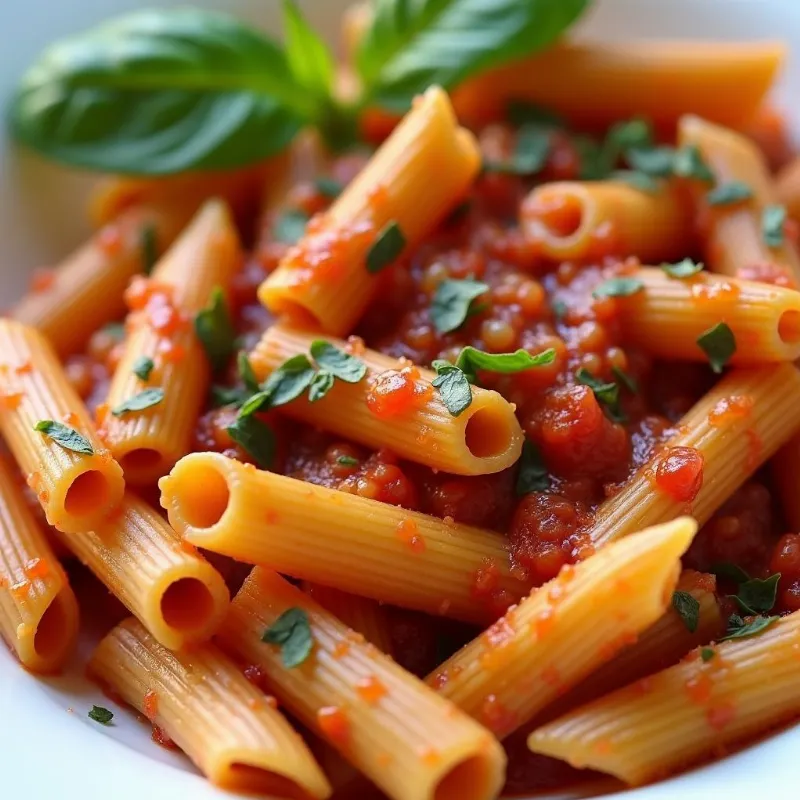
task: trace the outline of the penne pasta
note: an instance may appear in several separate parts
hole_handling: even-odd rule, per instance
[[[678,432],[615,494],[599,506],[590,530],[595,547],[627,535],[645,526],[667,521],[689,510],[701,526],[705,524],[717,508],[763,463],[800,430],[800,372],[792,365],[787,363],[757,368],[732,370],[681,419],[677,426]]]
[[[259,300],[274,314],[281,314],[339,336],[350,332],[368,305],[377,283],[375,273],[417,244],[463,198],[480,168],[480,154],[473,135],[458,126],[446,93],[434,86],[421,98],[356,179],[352,181],[327,212],[311,221],[304,236],[260,287]],[[372,264],[367,255],[383,236],[389,255]],[[434,171],[438,180],[429,180]]]
[[[698,338],[709,329],[721,322],[727,323],[734,336],[736,348],[728,363],[742,365],[757,365],[765,362],[794,360],[800,357],[800,292],[772,285],[701,272],[687,279],[672,278],[661,269],[643,268],[629,276],[642,284],[642,289],[631,296],[618,299],[619,318],[626,335],[654,357],[708,362],[708,356],[698,343]]]
[[[303,590],[327,611],[347,626],[363,636],[368,643],[375,645],[382,653],[391,654],[392,648],[391,636],[388,627],[389,621],[382,606],[375,600],[306,581],[303,585]]]
[[[131,208],[105,224],[91,239],[60,263],[39,288],[27,294],[12,310],[11,315],[20,322],[37,328],[46,336],[61,357],[79,351],[99,327],[124,315],[124,291],[131,277],[147,270],[151,255],[157,255],[169,246],[190,216],[179,206],[153,205]]]
[[[758,636],[714,644],[707,662],[696,651],[679,664],[601,698],[566,715],[533,732],[527,741],[534,752],[569,761],[574,767],[588,767],[612,774],[630,784],[638,785],[688,765],[797,716],[800,711],[800,685],[797,680],[797,665],[800,654],[800,614],[796,613],[778,621]]]
[[[212,200],[206,203],[169,252],[159,261],[149,281],[131,286],[128,295],[131,311],[128,318],[130,331],[108,392],[105,406],[98,410],[98,420],[105,441],[124,470],[127,483],[138,486],[151,483],[170,469],[177,459],[189,451],[195,424],[207,391],[210,372],[206,355],[193,327],[195,317],[209,302],[216,287],[226,292],[241,260],[238,238],[227,208],[222,201]],[[163,399],[144,409],[119,414],[125,403],[146,389],[161,390]],[[136,367],[143,359],[153,365],[146,379],[137,374]]]
[[[172,649],[209,640],[224,619],[229,600],[228,590],[220,574],[192,548],[186,546],[157,512],[129,491],[118,513],[95,531],[76,534],[61,534],[61,541],[146,627],[161,644]]]
[[[370,350],[354,349],[345,342],[326,338],[334,346],[352,353],[367,367],[366,377],[356,383],[336,382],[326,396],[313,403],[301,397],[280,408],[288,415],[374,448],[386,447],[401,457],[455,474],[472,475],[499,472],[517,461],[522,450],[523,435],[512,406],[497,392],[471,387],[472,403],[455,418],[431,385],[434,373]],[[261,382],[288,359],[309,352],[316,335],[273,324],[249,356],[256,376]],[[391,391],[387,393],[388,401],[383,403],[383,386],[392,387],[399,383],[398,400],[393,400]]]
[[[454,93],[454,106],[460,119],[473,127],[504,118],[510,101],[525,101],[556,111],[578,126],[605,127],[621,119],[643,116],[669,131],[685,113],[698,114],[721,124],[734,125],[746,122],[762,102],[786,56],[785,45],[775,42],[704,42],[648,40],[606,43],[587,41],[566,41],[534,56],[493,69],[465,82]]]
[[[718,186],[738,181],[749,189],[751,197],[741,202],[709,206],[707,198],[709,186],[695,186],[696,202],[700,210],[706,260],[711,270],[735,277],[755,276],[795,288],[800,286],[800,260],[792,243],[786,240],[772,247],[765,240],[762,217],[766,208],[778,202],[776,190],[762,154],[747,137],[688,114],[681,118],[677,138],[681,146],[696,146],[715,177]]]
[[[685,205],[680,188],[673,184],[666,184],[653,192],[647,192],[621,181],[606,180],[589,182],[573,181],[546,183],[534,188],[523,202],[520,212],[520,224],[525,236],[535,244],[544,257],[554,260],[599,258],[606,255],[635,256],[645,262],[674,260],[691,247],[693,233],[691,216]]]
[[[98,436],[82,402],[68,381],[52,347],[39,331],[13,320],[0,320],[0,431],[45,512],[49,524],[64,532],[79,533],[101,522],[120,502],[124,489],[122,470]]]
[[[224,648],[242,662],[257,664],[264,671],[280,702],[306,725],[324,738],[394,800],[489,800],[497,796],[504,778],[505,756],[501,747],[490,733],[389,659],[275,572],[259,567],[254,570],[231,605],[230,613],[219,637]],[[280,648],[261,639],[286,612],[301,614],[312,645],[308,656],[300,665],[287,666]]]
[[[35,672],[48,673],[58,671],[74,649],[78,629],[78,605],[65,573],[48,543],[45,535],[27,505],[16,477],[0,457],[0,633],[25,667]]]
[[[658,619],[665,612],[680,572],[680,558],[691,542],[698,525],[689,518],[682,518],[638,533],[608,547],[574,567],[566,566],[556,578],[542,586],[440,666],[427,680],[428,684],[495,733],[498,738],[504,738],[596,669]]]
[[[490,621],[528,591],[527,583],[512,576],[504,536],[459,524],[447,524],[439,519],[372,500],[263,471],[215,453],[197,453],[182,458],[169,474],[159,482],[162,504],[174,529],[192,544],[250,563],[267,565],[283,573],[346,591],[357,586],[361,595],[392,604],[476,622]]]
[[[89,664],[90,673],[117,696],[133,707],[172,739],[214,784],[230,791],[263,793],[271,797],[303,800],[329,797],[330,786],[300,736],[283,717],[218,648],[209,644],[178,652],[167,650],[135,619],[129,618],[114,628],[98,645]]]

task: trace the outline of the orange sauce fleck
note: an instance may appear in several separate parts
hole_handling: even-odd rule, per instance
[[[481,634],[481,638],[486,648],[491,649],[502,647],[515,637],[515,629],[506,615],[497,620],[491,625]]]
[[[22,600],[27,597],[31,589],[31,582],[27,578],[10,586],[9,590],[12,596],[17,600]]]
[[[186,348],[182,345],[169,339],[159,341],[157,349],[162,361],[166,363],[180,363],[186,356]]]
[[[272,695],[267,695],[264,697],[264,701],[267,706],[273,709],[277,709],[279,704],[277,698]]]
[[[738,286],[723,280],[724,281],[704,282],[693,282],[691,290],[692,300],[699,305],[730,305],[736,303],[740,294],[740,290]]]
[[[27,578],[33,580],[37,578],[44,579],[50,572],[49,564],[46,559],[36,557],[27,561],[24,568],[24,572]]]
[[[472,595],[479,597],[484,597],[491,594],[499,585],[500,571],[498,565],[491,560],[488,560],[476,570],[473,577],[472,588]]]
[[[553,664],[549,664],[542,670],[541,677],[543,682],[554,688],[558,688],[561,683],[561,677],[557,668]]]
[[[63,415],[63,420],[65,424],[73,427],[79,422],[78,417],[76,413],[70,411]]]
[[[595,743],[593,748],[595,752],[599,755],[609,755],[613,750],[613,744],[609,739],[605,738],[599,740]]]
[[[178,749],[171,739],[159,726],[154,724],[151,737],[155,743],[167,749]]]
[[[327,738],[335,742],[342,744],[349,738],[350,726],[347,716],[341,708],[336,706],[327,706],[320,708],[317,712],[317,723],[323,735]]]
[[[491,731],[499,736],[516,728],[518,723],[518,715],[509,709],[499,700],[495,694],[490,694],[484,700],[481,706],[480,715],[480,719]]]
[[[11,391],[11,392],[6,391],[4,392],[0,392],[0,407],[12,411],[18,408],[24,396],[24,393]]]
[[[110,406],[106,403],[99,403],[95,410],[95,422],[98,427],[102,426],[107,419],[110,412]]]
[[[718,731],[722,730],[733,721],[736,715],[736,709],[733,703],[729,702],[723,702],[713,706],[706,711],[706,715],[709,725],[713,728]]]
[[[294,271],[292,285],[305,285],[312,281],[334,282],[345,277],[354,250],[368,247],[373,237],[373,227],[371,223],[362,221],[330,229],[324,229],[325,219],[323,215],[315,215],[306,225],[306,235],[294,246],[289,249],[280,266]]]
[[[763,449],[763,443],[761,438],[757,431],[749,427],[745,432],[748,445],[748,451],[746,465],[746,469],[753,471],[760,463],[762,459]]]
[[[693,501],[702,487],[704,460],[702,453],[692,447],[672,447],[666,449],[659,460],[655,475],[655,484],[658,489],[669,496],[677,502],[688,503]]]
[[[375,416],[385,418],[404,413],[412,409],[421,401],[427,400],[431,395],[433,388],[430,384],[422,383],[418,389],[419,370],[412,366],[397,370],[388,370],[379,374],[373,378],[367,395],[366,402],[368,408]]]
[[[692,702],[699,705],[707,703],[710,699],[712,691],[713,683],[709,675],[704,671],[700,671],[686,681],[685,686],[687,694]]]
[[[534,617],[531,627],[536,638],[540,639],[547,635],[552,628],[555,622],[555,617],[554,610],[551,606],[547,606]]]
[[[30,283],[30,291],[35,294],[44,293],[52,287],[56,280],[57,272],[52,268],[36,268],[33,273]]]
[[[278,523],[280,519],[280,516],[276,510],[272,509],[268,509],[265,516],[267,523],[273,525]]]
[[[363,356],[366,351],[366,346],[364,340],[358,336],[352,335],[347,338],[347,346],[345,347],[345,351],[350,354],[356,356]]]
[[[733,395],[726,398],[722,398],[715,406],[709,414],[708,420],[710,425],[714,427],[723,427],[750,416],[754,406],[754,400],[751,396],[745,395]]]
[[[350,648],[350,644],[346,641],[338,641],[334,647],[332,653],[333,657],[337,660],[345,656],[349,652]]]
[[[20,375],[30,374],[33,369],[32,363],[29,361],[27,361],[15,367],[15,374]]]
[[[113,256],[120,252],[122,245],[122,236],[120,231],[115,225],[109,225],[104,228],[97,234],[96,239],[98,248],[107,256]]]
[[[149,721],[153,722],[158,714],[158,698],[156,692],[149,688],[145,693],[143,699],[143,712],[145,716]]]
[[[420,752],[420,760],[425,764],[429,766],[434,766],[441,760],[441,754],[435,748],[427,747]]]
[[[390,194],[387,187],[383,184],[379,184],[369,190],[367,198],[368,203],[372,211],[377,214],[383,208],[385,208],[390,199]]]
[[[376,677],[371,675],[359,680],[356,685],[356,691],[361,698],[370,705],[374,705],[383,697],[388,693],[387,687]]]
[[[418,532],[417,524],[413,519],[407,518],[400,521],[397,526],[396,530],[398,538],[412,550],[412,552],[419,554],[424,552],[426,548],[425,540]]]

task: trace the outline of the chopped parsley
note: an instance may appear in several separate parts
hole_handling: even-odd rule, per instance
[[[320,370],[315,375],[309,387],[308,399],[312,403],[316,402],[324,398],[333,387],[335,382],[335,378],[333,374],[325,370]]]
[[[634,148],[627,151],[626,160],[634,170],[654,178],[663,178],[672,175],[675,152],[671,147],[654,147],[652,148]]]
[[[515,487],[516,495],[522,496],[535,492],[544,492],[550,488],[550,478],[547,468],[544,463],[541,453],[537,445],[527,438],[523,445]]]
[[[273,234],[275,239],[280,242],[291,245],[295,244],[303,237],[309,217],[305,212],[299,209],[290,209],[281,213],[276,219],[273,226]]]
[[[726,634],[718,640],[723,641],[736,639],[747,638],[759,634],[779,619],[779,616],[757,616],[753,618],[748,622],[738,615],[733,615],[729,618]]]
[[[344,466],[353,467],[359,466],[359,460],[351,456],[344,455],[337,458],[337,464]]]
[[[752,197],[752,190],[746,183],[739,181],[733,181],[716,186],[706,194],[706,199],[709,205],[714,206],[729,205],[739,203],[747,200]]]
[[[745,614],[754,615],[772,610],[776,602],[778,585],[781,576],[779,572],[764,579],[749,579],[739,584],[737,594],[732,596]]]
[[[323,196],[330,199],[334,199],[338,197],[344,189],[344,185],[340,182],[333,178],[324,176],[320,176],[315,179],[314,184],[316,191]]]
[[[697,343],[707,356],[712,370],[716,373],[721,373],[724,367],[736,351],[736,339],[731,329],[725,322],[719,322],[704,332],[697,338]]]
[[[640,191],[651,194],[658,192],[661,187],[658,181],[644,172],[635,170],[615,170],[609,177],[613,180],[623,182]]]
[[[765,244],[771,248],[776,248],[781,246],[784,242],[784,226],[787,214],[785,206],[780,205],[768,205],[762,210],[761,224],[762,238]]]
[[[310,347],[311,355],[320,368],[328,371],[331,375],[340,380],[349,383],[358,383],[365,377],[367,369],[366,365],[356,357],[347,353],[324,340],[314,340]]]
[[[545,165],[551,150],[552,141],[550,131],[537,124],[524,124],[519,130],[514,151],[510,159],[506,161],[484,163],[484,170],[488,172],[495,172],[522,176],[533,175],[541,171]]]
[[[388,222],[378,234],[369,249],[366,256],[366,269],[372,274],[377,274],[398,259],[406,245],[406,239],[401,229],[396,221],[392,220]]]
[[[711,566],[709,571],[718,577],[727,579],[739,583],[743,583],[750,580],[749,574],[739,566],[731,562],[718,562]]]
[[[132,371],[141,381],[147,381],[149,378],[155,365],[152,359],[146,356],[140,356],[133,362]]]
[[[612,366],[612,372],[615,376],[621,385],[625,387],[630,392],[634,394],[638,393],[639,388],[636,380],[629,374],[618,366]]]
[[[713,659],[715,655],[714,649],[710,647],[702,647],[700,650],[700,657],[704,663],[709,661]]]
[[[58,444],[65,449],[78,453],[90,455],[94,453],[93,448],[89,440],[73,429],[59,422],[51,420],[39,420],[34,427],[35,430],[43,434]]]
[[[91,710],[87,713],[89,718],[103,725],[108,725],[112,720],[114,716],[114,713],[104,707],[93,705]]]
[[[247,355],[244,351],[240,351],[237,357],[237,367],[239,376],[246,389],[254,393],[259,390],[258,381],[250,361]]]
[[[462,280],[444,280],[437,288],[433,298],[430,310],[430,315],[436,329],[441,334],[449,333],[458,329],[466,320],[474,309],[474,301],[489,290],[489,286],[484,283],[469,279]]]
[[[699,148],[693,144],[689,144],[677,150],[674,156],[673,163],[673,174],[678,177],[698,180],[708,183],[714,183],[715,176],[704,160]]]
[[[431,384],[438,389],[443,402],[451,415],[457,417],[471,404],[472,396],[469,380],[462,370],[446,361],[439,360],[432,362],[437,374]]]
[[[578,382],[591,388],[598,402],[604,407],[608,414],[609,418],[616,422],[625,422],[627,418],[620,408],[619,387],[617,383],[613,382],[605,382],[595,377],[586,368],[580,368],[576,374]]]
[[[616,277],[604,281],[595,288],[592,295],[597,298],[606,297],[627,297],[636,294],[644,289],[644,284],[640,279],[632,277]]]
[[[266,643],[280,646],[283,665],[289,669],[299,666],[310,656],[313,646],[313,639],[308,614],[303,608],[293,607],[284,611],[262,635],[262,641]]]
[[[236,347],[236,333],[226,305],[221,287],[216,287],[212,290],[209,305],[197,314],[194,321],[195,332],[205,351],[208,360],[214,373],[225,367]]]
[[[682,591],[674,591],[672,598],[672,606],[678,614],[689,632],[694,633],[697,629],[699,621],[700,604],[698,600],[688,592]]]
[[[160,388],[149,388],[127,399],[111,410],[112,415],[116,417],[121,417],[129,413],[133,413],[148,409],[162,402],[164,398],[164,390]]]
[[[679,279],[685,279],[697,274],[705,268],[703,262],[696,262],[689,258],[686,258],[681,261],[674,263],[662,263],[661,267],[664,272],[671,277]]]
[[[276,447],[275,437],[271,428],[266,424],[254,416],[238,416],[226,430],[233,441],[252,457],[256,465],[264,469],[269,469],[273,465]]]

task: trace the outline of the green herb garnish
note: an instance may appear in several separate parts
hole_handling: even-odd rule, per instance
[[[365,377],[367,369],[366,365],[356,357],[347,353],[324,340],[314,340],[310,347],[311,355],[320,368],[327,371],[334,377],[347,383],[358,383]]]
[[[344,185],[340,182],[333,178],[324,176],[319,176],[314,181],[314,185],[318,193],[329,199],[335,199],[341,194],[344,189]]]
[[[490,288],[487,284],[469,279],[463,280],[444,280],[437,288],[433,298],[430,310],[431,318],[437,331],[443,334],[457,330],[467,319],[476,299],[487,292]]]
[[[517,496],[523,496],[533,492],[541,492],[548,491],[550,487],[550,476],[539,449],[530,439],[526,439],[523,446],[515,488]]]
[[[644,284],[640,279],[631,277],[616,277],[607,280],[598,285],[593,292],[593,296],[597,298],[606,297],[627,297],[636,294],[644,289]]]
[[[75,430],[59,422],[51,420],[39,420],[34,427],[34,430],[42,433],[65,449],[78,453],[92,455],[94,451],[92,446],[88,439],[87,439]]]
[[[484,171],[523,176],[534,175],[542,170],[546,163],[551,150],[551,134],[548,130],[537,125],[523,125],[519,131],[514,151],[510,159],[498,162],[485,162]]]
[[[754,615],[772,610],[776,602],[778,585],[781,576],[779,572],[765,579],[749,579],[739,584],[737,594],[732,596],[745,614]]]
[[[762,212],[761,223],[762,237],[765,244],[771,248],[776,248],[781,246],[784,242],[784,226],[787,214],[785,206],[780,205],[767,205]]]
[[[386,224],[382,230],[378,233],[366,256],[366,269],[373,274],[378,273],[398,259],[406,245],[406,239],[397,222],[393,220]]]
[[[204,309],[197,314],[194,321],[195,332],[203,347],[213,371],[216,372],[225,367],[234,351],[236,344],[236,333],[226,305],[224,296],[220,287],[216,287],[212,290],[209,306]]]
[[[262,641],[266,643],[280,646],[283,665],[289,669],[299,666],[310,656],[313,646],[313,639],[308,614],[303,608],[294,607],[284,611],[262,635]]]
[[[704,664],[714,658],[715,652],[713,648],[709,647],[702,647],[700,650],[700,656]]]
[[[432,381],[432,385],[438,389],[443,402],[452,416],[457,417],[471,404],[472,396],[469,380],[462,370],[446,361],[438,360],[433,362],[433,366],[437,373],[437,377]]]
[[[725,322],[720,322],[702,333],[697,339],[697,343],[707,356],[711,367],[714,372],[719,374],[736,351],[736,339],[731,329]]]
[[[623,182],[640,191],[651,194],[658,192],[660,188],[660,184],[649,175],[643,172],[632,170],[615,170],[609,177],[614,180]]]
[[[148,388],[127,399],[111,410],[112,415],[116,417],[121,417],[131,413],[138,412],[154,406],[162,402],[164,398],[164,390],[160,388]]]
[[[751,187],[740,181],[732,181],[727,183],[718,185],[707,193],[706,198],[709,205],[714,206],[729,205],[742,202],[751,198],[753,193]]]
[[[342,466],[355,467],[359,466],[359,460],[351,456],[339,456],[337,459],[337,463]]]
[[[756,616],[748,622],[744,620],[739,615],[732,615],[729,619],[726,634],[718,640],[723,641],[736,639],[747,638],[759,634],[779,619],[779,616]]]
[[[605,409],[612,420],[620,423],[625,422],[627,418],[620,408],[619,387],[615,382],[605,382],[597,378],[584,368],[580,368],[576,374],[578,382],[591,388],[597,400]]]
[[[698,180],[708,183],[714,183],[715,176],[704,160],[698,147],[693,144],[688,144],[676,151],[673,160],[673,174],[679,177]]]
[[[103,725],[108,725],[112,720],[114,716],[114,713],[104,707],[93,705],[91,710],[87,713],[89,718]]]
[[[703,262],[694,262],[691,258],[686,258],[681,261],[674,263],[661,263],[662,270],[671,277],[679,279],[683,279],[694,276],[705,268]]]
[[[264,469],[272,468],[276,448],[275,437],[271,428],[266,424],[254,416],[238,416],[231,425],[225,429],[233,441],[252,457],[257,466]]]
[[[275,220],[273,227],[273,234],[275,239],[280,242],[291,245],[295,244],[304,236],[309,216],[303,211],[299,209],[291,209],[283,211]]]
[[[151,222],[143,226],[140,232],[140,243],[142,263],[143,274],[150,275],[158,259],[158,241],[156,228]]]
[[[146,356],[140,356],[133,362],[132,371],[141,381],[147,381],[154,368],[154,363],[152,359]]]
[[[638,393],[639,388],[636,380],[629,374],[622,369],[616,366],[612,366],[612,372],[623,387],[624,386],[630,393],[634,394]]]
[[[674,591],[672,598],[672,606],[681,618],[685,626],[689,632],[694,633],[698,628],[700,606],[699,601],[689,593],[684,591]]]

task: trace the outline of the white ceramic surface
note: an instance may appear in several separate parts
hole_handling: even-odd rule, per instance
[[[185,797],[208,800],[232,797],[208,786],[182,756],[165,751],[151,742],[148,727],[117,707],[113,726],[104,728],[86,718],[92,703],[114,706],[82,677],[82,666],[92,641],[89,637],[66,676],[41,682],[22,670],[0,645],[0,798],[32,800],[173,800]],[[29,271],[37,265],[52,264],[87,233],[82,202],[91,179],[42,162],[10,145],[0,131],[0,307],[6,306],[23,291]],[[596,6],[583,28],[610,39],[628,36],[687,38],[783,38],[792,45],[793,55],[777,95],[800,133],[800,0],[595,0]],[[757,794],[775,800],[797,798],[800,781],[800,727],[795,727],[722,761],[648,788],[606,795],[617,800],[706,800],[723,796],[727,800],[751,800]],[[112,14],[150,4],[132,0],[0,0],[0,102],[4,103],[17,77],[42,47],[55,38],[80,30]],[[266,27],[275,27],[278,15],[278,0],[194,0],[195,5],[222,8]],[[335,38],[337,14],[345,4],[339,0],[304,0],[301,4],[320,28]],[[181,3],[161,0],[162,7]]]

